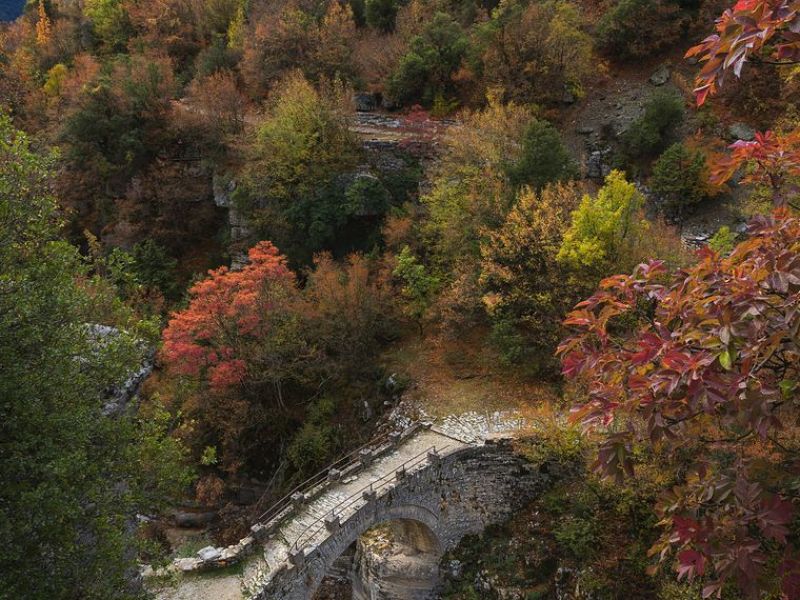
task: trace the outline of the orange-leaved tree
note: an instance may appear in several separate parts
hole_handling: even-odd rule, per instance
[[[175,373],[196,378],[213,390],[220,390],[242,383],[247,373],[247,357],[244,352],[247,341],[262,338],[271,324],[268,312],[273,305],[289,296],[295,285],[295,277],[278,251],[270,242],[261,242],[249,251],[250,263],[238,272],[224,267],[209,272],[209,277],[195,284],[190,290],[191,302],[187,309],[174,314],[163,334],[164,342],[162,357]]]
[[[209,276],[191,287],[189,307],[173,314],[163,334],[162,360],[168,371],[180,377],[187,389],[182,405],[185,416],[194,422],[195,447],[221,446],[223,466],[232,471],[237,470],[250,448],[259,444],[258,434],[281,425],[281,419],[291,419],[293,389],[302,383],[296,380],[305,371],[298,366],[313,361],[315,352],[302,335],[302,304],[294,273],[287,267],[286,260],[270,242],[261,241],[249,251],[249,263],[239,271],[223,267],[209,272]]]

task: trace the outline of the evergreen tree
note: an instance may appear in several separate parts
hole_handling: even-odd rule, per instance
[[[651,184],[652,190],[661,199],[663,210],[671,217],[679,219],[706,197],[706,181],[708,177],[705,157],[702,152],[690,149],[681,143],[676,143],[666,150],[655,164]]]
[[[519,159],[510,169],[510,179],[515,186],[529,185],[535,190],[540,190],[549,183],[564,182],[573,179],[577,176],[577,169],[556,128],[548,122],[540,120],[533,120],[526,130],[522,142],[522,150]]]
[[[101,336],[101,329],[91,325],[93,304],[87,290],[85,265],[75,248],[60,240],[56,201],[49,193],[50,158],[32,153],[26,135],[14,130],[9,118],[0,114],[0,298],[0,594],[1,598],[114,600],[138,597],[140,592],[130,583],[134,557],[129,535],[134,511],[151,509],[150,501],[164,494],[163,483],[169,482],[179,488],[186,484],[185,472],[175,464],[181,449],[165,437],[158,422],[138,422],[129,414],[104,415],[109,389],[125,380],[142,361],[142,347],[132,335],[123,331]]]

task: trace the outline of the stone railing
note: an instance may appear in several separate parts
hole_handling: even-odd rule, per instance
[[[297,486],[263,513],[251,528],[251,533],[236,544],[225,547],[208,546],[198,551],[196,557],[178,558],[173,560],[171,564],[164,569],[155,570],[148,565],[142,569],[142,576],[162,575],[172,570],[187,573],[228,567],[240,562],[252,554],[258,546],[269,538],[287,520],[295,516],[302,507],[319,496],[331,487],[356,475],[376,459],[394,449],[421,429],[428,429],[433,425],[429,422],[417,422],[401,431],[392,432],[374,439],[333,463],[315,475]]]

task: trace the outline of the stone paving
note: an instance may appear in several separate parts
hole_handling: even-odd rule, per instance
[[[502,433],[512,433],[521,429],[525,426],[525,420],[519,414],[502,411],[483,414],[472,411],[458,415],[450,415],[435,425],[435,430],[467,443],[480,443],[493,434]]]

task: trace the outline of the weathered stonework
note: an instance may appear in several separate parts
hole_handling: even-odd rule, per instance
[[[441,582],[439,565],[443,551],[433,533],[419,521],[395,520],[380,525],[360,537],[354,549],[350,571],[346,574],[351,588],[352,600],[430,600],[434,598]],[[326,577],[337,574],[329,572]]]
[[[256,583],[253,598],[259,600],[309,600],[332,565],[363,533],[380,523],[395,520],[408,520],[422,524],[432,533],[443,552],[452,548],[466,535],[482,531],[486,526],[506,520],[513,512],[548,488],[558,475],[553,469],[541,469],[515,454],[510,444],[503,439],[480,446],[466,447],[421,463],[407,470],[401,479],[395,478],[371,499],[361,499],[340,516],[337,528],[323,528],[323,535],[312,538],[305,547],[295,549],[290,561],[272,565],[262,581]]]

